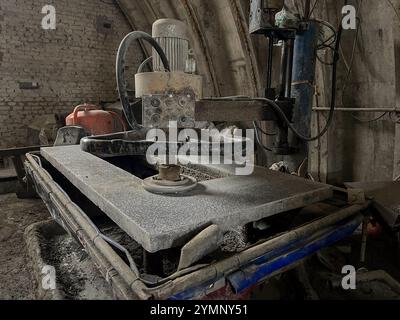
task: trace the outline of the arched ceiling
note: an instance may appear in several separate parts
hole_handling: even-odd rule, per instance
[[[258,40],[251,37],[248,32],[248,0],[121,0],[117,0],[121,8],[134,30],[141,30],[151,33],[152,22],[160,18],[173,18],[181,20],[187,23],[192,39],[191,43],[195,52],[199,74],[203,75],[205,87],[205,96],[247,95],[254,96],[259,95],[261,86],[260,74],[253,42]],[[141,48],[148,55],[147,48]]]

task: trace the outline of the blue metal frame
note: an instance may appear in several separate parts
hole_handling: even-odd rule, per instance
[[[326,247],[328,247],[345,238],[353,234],[362,222],[362,216],[359,215],[350,221],[344,222],[338,226],[334,226],[323,235],[316,240],[312,238],[306,239],[292,243],[283,247],[270,251],[261,257],[255,260],[249,265],[233,273],[226,277],[227,282],[231,284],[235,293],[239,294],[250,288],[270,276],[308,257]],[[209,289],[211,285],[221,279],[213,279],[201,285],[189,289],[170,298],[170,300],[188,300],[203,296]]]

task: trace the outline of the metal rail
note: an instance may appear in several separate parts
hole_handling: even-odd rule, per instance
[[[375,113],[382,112],[382,113],[389,112],[393,112],[400,113],[400,107],[390,108],[347,108],[341,107],[339,108],[335,108],[336,113],[337,112],[371,112]],[[322,107],[316,107],[312,109],[314,110],[312,111],[321,112],[330,111],[330,108]]]
[[[0,157],[5,158],[13,157],[18,156],[23,156],[29,152],[38,151],[39,151],[41,147],[49,147],[47,146],[30,146],[28,147],[14,148],[4,149],[0,149]]]

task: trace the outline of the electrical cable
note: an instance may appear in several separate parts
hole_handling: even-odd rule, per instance
[[[309,142],[317,140],[325,134],[328,130],[333,119],[335,103],[333,103],[333,109],[331,105],[330,115],[328,119],[327,123],[324,129],[315,137],[306,137],[298,132],[296,128],[295,129],[293,125],[279,106],[275,101],[265,98],[252,98],[248,99],[248,98],[242,99],[244,98],[226,97],[222,97],[218,98],[209,98],[205,100],[235,101],[257,101],[264,102],[268,105],[271,106],[281,119],[283,121],[287,124],[289,129],[300,139]],[[332,101],[335,102],[336,98],[336,90],[332,90]],[[336,79],[334,82],[336,85]],[[335,74],[337,72],[332,72]]]
[[[117,242],[106,236],[99,231],[99,236],[108,243],[115,248],[116,248],[122,252],[124,253],[127,258],[131,269],[135,274],[136,276],[140,277],[140,272],[137,267],[131,255],[128,250]]]
[[[138,74],[143,72],[143,70],[147,64],[148,64],[152,61],[153,57],[151,56],[147,58],[140,64],[140,66],[138,68],[136,73]]]
[[[253,123],[254,127],[258,130],[263,134],[267,136],[275,136],[278,134],[274,133],[269,133],[263,130],[260,125],[259,126],[255,120]]]
[[[304,141],[311,142],[319,139],[327,133],[333,121],[334,116],[335,112],[336,101],[337,87],[337,70],[338,62],[340,58],[340,47],[343,30],[342,24],[340,23],[337,34],[335,46],[334,51],[334,57],[332,75],[332,86],[331,101],[331,105],[327,122],[324,128],[317,136],[313,137],[307,137],[298,132],[291,122],[288,119],[285,114],[278,105],[274,101],[264,98],[257,98],[256,100],[260,101],[264,101],[274,108],[281,118],[287,124],[289,129],[299,138]],[[347,0],[344,3],[347,4]]]
[[[117,242],[108,237],[101,232],[91,219],[87,218],[86,220],[92,227],[96,232],[99,237],[115,248],[119,249],[119,250],[125,254],[129,262],[131,270],[132,270],[139,279],[140,276],[140,272],[136,265],[136,264],[133,259],[128,250]]]
[[[103,1],[105,0],[101,0],[99,1],[105,4],[115,6],[116,5],[115,1],[112,0],[111,2]]]
[[[392,7],[395,13],[399,20],[400,22],[400,14],[393,3],[389,0],[386,0],[388,4]]]
[[[278,134],[274,133],[268,133],[261,128],[257,123],[258,122],[254,121],[253,124],[255,131],[255,135],[257,143],[265,150],[271,152],[272,152],[272,149],[265,146],[262,142],[259,135],[259,132],[267,136],[275,136]],[[211,97],[205,98],[202,100],[220,101],[224,101],[228,100],[235,101],[242,100],[244,101],[249,100],[253,100],[248,96],[239,95],[239,96],[218,97]]]
[[[310,11],[309,16],[307,18],[309,19],[312,15],[315,10],[317,5],[319,1],[320,0],[315,0],[314,4],[311,10]]]
[[[293,132],[293,134],[302,140],[309,142],[311,142],[319,139],[327,133],[333,121],[334,116],[335,112],[336,103],[337,87],[337,70],[338,62],[340,58],[340,47],[343,30],[343,26],[341,22],[340,24],[337,33],[334,50],[334,57],[332,65],[333,66],[332,75],[332,86],[331,101],[331,105],[327,122],[324,128],[317,136],[313,137],[307,137],[298,132],[291,122],[286,116],[279,106],[275,101],[265,98],[252,98],[251,101],[261,101],[266,103],[273,108],[281,119],[283,121],[287,124],[288,128]],[[236,98],[232,99],[226,98],[216,98],[213,100],[239,100]],[[344,0],[346,6],[348,4],[348,0]],[[256,139],[258,135],[258,130],[256,130]]]
[[[333,66],[334,64],[334,62],[326,62],[321,59],[322,58],[317,55],[316,57],[319,62],[324,65],[329,66]]]
[[[261,140],[259,134],[259,130],[258,130],[256,125],[254,121],[255,135],[255,137],[258,144],[258,145],[262,147],[265,151],[272,152],[272,149],[269,148],[264,145]]]
[[[331,110],[325,127],[317,136],[313,137],[307,137],[298,132],[297,130],[289,120],[276,102],[265,98],[257,98],[254,100],[260,101],[264,101],[269,105],[274,108],[274,109],[282,120],[286,123],[288,127],[293,133],[297,137],[304,141],[311,142],[317,140],[326,134],[330,127],[333,121],[334,115],[335,104],[336,96],[336,88],[332,92]],[[336,70],[333,75],[335,75],[334,86],[336,86]],[[336,68],[336,63],[333,67]]]
[[[336,45],[335,43],[334,59],[332,75],[332,85],[331,106],[328,119],[325,127],[317,136],[313,137],[307,137],[298,132],[275,101],[265,98],[252,98],[251,100],[255,101],[259,101],[266,102],[269,106],[273,107],[276,112],[283,121],[287,124],[289,129],[299,138],[304,141],[311,142],[317,140],[326,134],[330,127],[333,121],[335,110],[336,103],[337,83],[337,67],[340,56],[339,50],[343,29],[341,24],[337,33]],[[213,98],[213,100],[239,100],[242,98],[232,97],[227,97],[223,98]]]
[[[376,122],[380,120],[386,116],[387,114],[387,112],[384,113],[380,116],[376,118],[369,120],[359,118],[353,114],[351,114],[352,118],[353,118],[359,122],[362,123],[371,123]]]
[[[301,10],[299,6],[299,1],[295,0],[293,0],[293,4],[295,7],[299,16],[300,16],[303,14],[301,13],[305,11],[303,10]]]
[[[313,19],[309,21],[312,21],[318,23],[326,27],[331,30],[332,34],[330,37],[317,46],[317,49],[324,49],[327,47],[333,49],[331,46],[336,42],[337,36],[337,32],[334,26],[328,22],[323,20],[317,19]]]
[[[355,54],[355,48],[358,40],[358,36],[361,23],[361,18],[357,17],[358,22],[358,26],[354,42],[352,54],[349,66],[348,67],[348,72],[344,82],[344,84],[342,92],[342,105],[346,105],[344,103],[344,96],[348,81],[349,81],[350,75],[352,71]],[[370,123],[378,121],[383,118],[388,114],[388,112],[386,112],[374,119],[370,120],[361,119],[356,116],[354,114],[350,115],[356,120],[362,123]],[[400,22],[400,15],[393,3],[389,0],[386,0],[388,4],[392,7],[395,13],[399,20]],[[390,119],[394,122],[398,123],[398,121],[394,119],[393,118],[392,113],[389,113]],[[359,12],[362,5],[362,0],[360,0],[359,7],[357,11]]]
[[[316,57],[319,62],[324,65],[331,66],[336,62],[327,62],[322,60],[318,53],[319,51],[329,49],[335,52],[335,48],[333,46],[337,40],[337,32],[334,26],[331,24],[329,22],[317,19],[314,19],[310,21],[312,21],[316,22],[330,29],[332,33],[333,34],[321,43],[317,45],[316,52]]]
[[[341,99],[342,105],[343,106],[345,105],[344,101],[344,97],[348,82],[350,78],[352,71],[354,63],[355,56],[357,44],[358,42],[358,38],[361,26],[361,20],[358,16],[357,19],[358,22],[356,32],[353,43],[351,55],[349,64],[346,62],[347,73],[345,79],[343,83]],[[346,60],[343,51],[342,53],[342,57],[345,62]],[[360,1],[361,5],[362,1]]]
[[[341,95],[341,102],[344,107],[345,105],[344,98],[348,82],[349,82],[352,71],[354,64],[356,50],[359,37],[359,35],[361,28],[361,23],[362,21],[360,17],[357,17],[357,27],[352,48],[351,56],[349,62],[350,63],[346,63],[347,71],[346,77],[345,78],[343,84]],[[359,117],[352,113],[351,115],[353,119],[354,119],[361,123],[372,123],[380,120],[386,116],[388,112],[384,112],[384,113],[376,118],[370,120],[364,119],[359,118]],[[358,5],[357,12],[360,12],[360,10],[362,6],[362,0],[360,0]],[[344,53],[342,51],[342,56],[344,61],[346,60],[344,56]]]
[[[336,30],[335,33],[330,37],[317,46],[317,50],[323,50],[327,48],[332,49],[333,49],[332,45],[335,43],[336,39]]]
[[[117,85],[120,98],[124,113],[127,120],[132,129],[137,129],[141,127],[137,122],[134,116],[130,111],[130,101],[129,96],[127,90],[127,84],[125,80],[124,74],[125,72],[124,68],[126,56],[128,49],[133,42],[137,40],[144,40],[147,42],[156,50],[160,57],[166,71],[170,72],[170,67],[169,62],[163,50],[156,40],[146,33],[141,31],[133,31],[126,36],[122,41],[119,47],[117,56],[116,67],[116,73]]]

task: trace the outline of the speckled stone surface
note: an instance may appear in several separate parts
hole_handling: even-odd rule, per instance
[[[62,147],[43,148],[40,153],[58,170],[65,176],[85,195],[146,250],[150,252],[155,252],[183,244],[211,223],[217,224],[224,231],[280,213],[299,208],[324,200],[332,196],[333,192],[330,186],[316,183],[292,176],[257,168],[253,176],[233,176],[199,183],[195,190],[183,196],[163,196],[149,193],[142,188],[142,180],[119,168],[95,156],[81,151],[80,146],[66,146]]]

